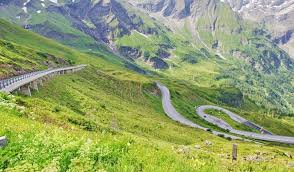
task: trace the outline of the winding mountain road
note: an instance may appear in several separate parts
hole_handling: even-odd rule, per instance
[[[171,103],[169,89],[160,83],[158,82],[156,82],[157,86],[161,91],[162,95],[162,104],[164,111],[169,118],[180,123],[191,127],[200,129],[205,131],[209,131],[210,129],[198,125],[182,116],[182,115],[178,113]],[[220,132],[216,131],[210,131],[215,135],[221,135],[225,137],[225,138],[229,138],[237,140],[244,140],[243,138],[235,136]]]
[[[201,106],[196,109],[197,114],[201,117],[207,121],[220,127],[227,130],[232,133],[250,138],[259,140],[275,142],[289,144],[294,144],[294,137],[274,135],[268,131],[265,130],[261,127],[243,118],[238,115],[223,108],[209,105],[204,105],[206,106]],[[169,89],[162,84],[158,82],[156,82],[157,87],[159,88],[162,94],[162,104],[165,114],[173,120],[188,126],[208,131],[208,128],[203,127],[187,119],[177,112],[173,106],[171,102]],[[250,127],[258,129],[266,134],[261,134],[233,129],[229,124],[222,120],[207,114],[204,111],[208,109],[213,109],[222,111],[228,115],[234,120]],[[242,138],[224,133],[219,132],[215,131],[212,131],[213,134],[218,135],[222,135],[227,138],[229,137],[233,139],[242,139]]]
[[[212,109],[224,112],[227,115],[233,120],[238,123],[245,125],[251,128],[259,131],[263,134],[268,134],[273,135],[272,133],[264,129],[258,125],[254,123],[249,121],[242,117],[226,109],[216,106],[211,105],[207,105],[205,106],[201,106],[196,109],[197,114],[204,119],[209,122],[212,123],[217,126],[226,130],[230,130],[233,129],[230,125],[223,120],[218,118],[204,113],[205,110]]]
[[[209,105],[205,105],[207,106],[201,106],[197,108],[196,109],[196,113],[205,120],[221,128],[226,129],[230,132],[234,134],[240,135],[255,139],[267,141],[283,143],[290,144],[294,144],[294,137],[282,136],[278,135],[274,135],[255,124],[250,122],[253,126],[261,129],[264,134],[262,134],[251,132],[243,131],[234,129],[228,124],[224,121],[220,119],[205,113],[204,111],[208,109],[213,109],[217,110],[222,111],[228,115],[237,122],[242,123],[246,125],[249,121],[232,112],[220,107]]]

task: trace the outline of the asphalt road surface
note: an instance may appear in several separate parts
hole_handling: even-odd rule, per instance
[[[244,140],[243,138],[220,132],[211,130],[202,126],[198,125],[182,116],[182,115],[178,113],[171,103],[170,97],[170,93],[168,88],[161,84],[162,83],[157,82],[157,87],[161,90],[162,96],[162,104],[164,111],[169,118],[180,123],[191,127],[196,128],[203,130],[208,131],[210,130],[214,135],[218,135],[219,137],[221,135],[226,138],[229,138],[237,140]]]
[[[16,90],[22,86],[23,86],[39,79],[46,76],[54,73],[63,71],[63,72],[71,70],[78,70],[83,68],[87,66],[85,65],[80,65],[76,66],[66,67],[61,68],[51,69],[40,71],[30,73],[18,76],[3,80],[0,80],[0,91],[8,93],[12,92],[15,90]]]
[[[216,125],[222,128],[226,129],[230,132],[234,134],[245,136],[249,138],[261,140],[266,141],[276,142],[290,144],[294,144],[294,137],[283,136],[275,135],[267,131],[262,129],[262,128],[255,124],[250,122],[236,114],[233,113],[223,108],[215,106],[205,105],[206,106],[201,106],[196,109],[197,114],[207,121]],[[189,120],[177,112],[175,108],[173,106],[171,102],[169,89],[162,84],[158,82],[156,82],[157,86],[160,90],[162,95],[162,104],[164,111],[169,118],[182,124],[195,128],[201,129],[207,131],[208,131],[208,128],[203,127]],[[260,134],[251,132],[236,130],[232,128],[229,124],[222,120],[207,114],[204,111],[207,109],[214,109],[222,111],[228,115],[233,119],[241,123],[246,123],[250,126],[252,123],[252,127],[256,127],[261,129],[260,130],[264,131],[265,134]],[[218,135],[222,135],[227,138],[238,139],[242,139],[239,137],[215,131],[212,131],[213,134]]]
[[[230,132],[236,134],[244,136],[251,138],[260,140],[276,142],[290,144],[294,144],[294,137],[282,136],[278,135],[274,135],[271,133],[265,130],[263,130],[267,132],[263,132],[266,134],[262,134],[251,132],[243,131],[234,129],[228,124],[224,121],[220,119],[205,113],[204,111],[208,109],[213,109],[222,111],[228,115],[232,118],[236,118],[235,122],[236,121],[240,120],[238,121],[241,123],[249,122],[247,120],[234,113],[227,110],[223,108],[215,106],[207,105],[204,106],[201,106],[197,108],[196,109],[196,113],[205,120],[211,123],[216,125],[221,128],[226,129]]]
[[[229,124],[222,120],[213,116],[205,114],[204,111],[208,109],[212,109],[224,112],[226,114],[233,120],[238,123],[245,125],[253,129],[255,129],[259,131],[263,134],[268,134],[273,135],[272,133],[264,129],[258,125],[250,121],[249,121],[242,117],[228,110],[221,107],[211,105],[207,105],[205,106],[201,106],[196,109],[197,114],[206,120],[220,127],[220,128],[227,129],[233,129]],[[204,118],[209,117],[206,119]]]

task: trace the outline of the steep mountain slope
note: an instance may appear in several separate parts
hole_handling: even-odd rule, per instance
[[[240,90],[244,97],[248,97],[257,104],[274,113],[293,115],[294,111],[293,90],[293,74],[294,62],[287,53],[279,48],[272,40],[272,35],[264,28],[245,20],[237,13],[232,10],[231,6],[235,9],[240,4],[246,5],[245,1],[238,1],[229,5],[218,0],[182,0],[178,1],[172,0],[133,1],[115,0],[105,0],[93,1],[89,0],[77,1],[43,1],[33,0],[27,1],[21,0],[5,1],[1,0],[0,17],[10,20],[47,37],[55,39],[64,44],[69,45],[84,51],[95,53],[107,50],[106,46],[130,60],[149,70],[158,69],[165,69],[161,71],[155,70],[157,73],[203,87],[214,87],[218,89],[234,87]],[[238,107],[243,104],[231,104]]]
[[[90,0],[71,2],[70,3],[55,1],[59,3],[54,3],[54,1],[47,1],[32,0],[28,1],[5,1],[1,3],[2,17],[7,18],[14,22],[18,23],[25,27],[33,30],[47,37],[53,38],[74,46],[80,48],[84,46],[88,48],[95,48],[95,41],[107,43],[111,43],[112,39],[115,37],[130,33],[130,30],[137,29],[143,32],[156,32],[150,27],[143,28],[142,20],[134,14],[128,14],[125,8],[123,8],[121,4],[116,1],[105,1],[101,0],[96,2]],[[13,11],[13,8],[19,9]]]
[[[293,35],[294,29],[294,23],[293,19],[294,15],[294,0],[275,0],[271,1],[253,0],[247,0],[237,1],[225,0],[225,2],[229,3],[233,9],[235,11],[241,14],[244,18],[264,24],[270,30],[272,34],[272,38],[275,43],[280,44],[283,49],[290,53],[294,58],[294,53],[293,49],[294,47],[294,39]]]
[[[6,78],[11,76],[23,74],[28,72],[32,72],[32,71],[44,69],[44,67],[48,68],[52,67],[56,67],[59,65],[67,65],[71,64],[67,61],[61,58],[56,57],[50,54],[45,53],[37,52],[32,49],[31,49],[14,44],[6,41],[0,40],[1,49],[0,52],[1,75],[0,79]],[[29,59],[27,58],[30,57]]]
[[[293,60],[282,50],[271,41],[270,36],[263,28],[257,26],[255,27],[241,18],[235,13],[225,4],[218,1],[182,1],[163,0],[159,1],[150,1],[146,2],[132,1],[138,6],[146,10],[155,18],[159,21],[163,20],[166,26],[172,29],[175,33],[179,33],[183,32],[187,35],[185,40],[190,40],[190,44],[186,46],[183,54],[176,54],[182,59],[188,57],[184,53],[190,53],[194,48],[194,52],[198,47],[198,54],[202,53],[205,48],[210,54],[205,57],[211,57],[215,56],[224,60],[216,60],[217,65],[209,64],[215,66],[213,70],[220,73],[213,76],[219,79],[226,79],[222,83],[232,82],[230,85],[240,89],[244,95],[248,96],[258,104],[270,108],[276,108],[287,114],[286,109],[292,109],[289,114],[293,113],[293,102],[292,98],[293,92]],[[204,72],[190,69],[187,78],[191,82],[191,74],[194,81],[195,72]],[[187,50],[187,47],[193,43],[197,45]],[[174,52],[182,48],[178,43]],[[184,71],[181,69],[173,69],[177,73]],[[189,54],[189,56],[196,57],[200,55]],[[194,59],[195,64],[190,66],[198,66]],[[184,79],[183,74],[178,77]],[[287,90],[286,94],[281,90]],[[213,81],[214,85],[219,82]],[[283,78],[281,82],[278,78]],[[278,83],[279,86],[273,86]],[[188,67],[184,67],[186,71]]]
[[[37,52],[48,53],[64,60],[69,59],[76,64],[83,63],[89,65],[86,69],[78,73],[59,76],[45,83],[39,92],[34,92],[32,97],[6,95],[0,93],[0,126],[0,135],[6,135],[9,140],[8,146],[0,149],[0,170],[5,171],[94,171],[202,171],[224,171],[233,170],[238,171],[247,170],[264,171],[290,170],[290,156],[294,153],[291,148],[268,144],[260,146],[253,143],[237,142],[240,150],[238,163],[232,165],[230,156],[232,142],[209,134],[205,132],[183,126],[172,121],[164,115],[160,102],[160,97],[151,80],[145,76],[127,70],[122,63],[109,62],[109,56],[104,59],[99,56],[85,54],[33,33],[14,26],[1,20],[0,25],[2,32],[1,39],[12,44],[17,51],[21,52],[29,48]],[[178,83],[167,78],[161,78],[162,82],[170,86],[175,105],[187,115],[203,125],[211,126],[194,117],[192,108],[196,98],[198,104],[210,104],[209,99],[217,100],[210,95],[182,83]],[[273,127],[274,131],[293,135],[293,124],[290,119],[279,120],[275,118],[265,117],[262,120],[269,124],[276,123]],[[29,61],[35,61],[35,56],[19,55]],[[9,57],[13,58],[14,54],[3,52]],[[12,51],[14,47],[8,47],[0,46]],[[48,64],[40,64],[40,67],[45,68]],[[216,95],[213,91],[209,93]],[[4,75],[1,71],[0,76]]]

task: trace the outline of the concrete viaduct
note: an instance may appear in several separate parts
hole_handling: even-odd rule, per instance
[[[18,76],[3,80],[0,80],[0,91],[7,93],[11,93],[16,91],[24,94],[28,96],[31,96],[31,90],[37,90],[38,92],[38,87],[39,85],[43,86],[43,81],[45,81],[54,76],[59,75],[76,72],[87,66],[85,65],[77,65],[79,66],[64,67],[60,68],[50,69],[47,70],[34,72]]]

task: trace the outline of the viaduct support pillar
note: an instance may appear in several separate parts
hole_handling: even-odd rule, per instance
[[[46,82],[47,81],[49,76],[44,76],[40,79],[43,85],[43,82]]]
[[[31,92],[30,87],[29,85],[25,85],[20,87],[20,92],[25,95],[30,96],[31,96]]]
[[[32,89],[33,89],[37,91],[39,91],[38,86],[38,81],[32,81],[30,85]]]
[[[42,79],[38,79],[37,81],[39,85],[43,86],[43,80]]]

